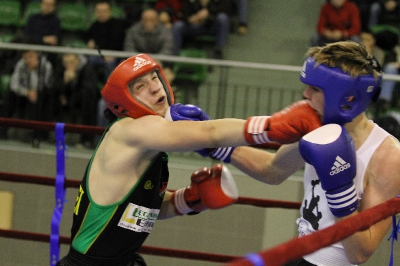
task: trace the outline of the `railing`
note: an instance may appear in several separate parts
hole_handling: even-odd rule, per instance
[[[202,64],[214,67],[214,71],[208,75],[206,80],[197,88],[196,97],[188,103],[198,104],[213,118],[232,117],[241,118],[245,118],[252,115],[263,115],[270,114],[279,110],[293,102],[302,98],[302,90],[305,88],[301,84],[298,77],[301,70],[301,66],[294,66],[233,61],[226,60],[204,59],[152,54],[152,57],[162,62],[176,62],[196,64]],[[0,43],[0,49],[17,50],[34,50],[51,53],[75,53],[79,54],[99,56],[99,51],[92,49],[87,49],[67,47],[54,47],[39,45],[31,45],[12,43]],[[112,56],[120,58],[126,58],[132,56],[132,52],[125,52],[104,50],[100,52],[104,56]],[[383,79],[400,81],[400,75],[392,75],[384,74]],[[188,93],[187,88],[179,87],[176,96],[177,100],[184,101],[179,92]],[[252,74],[238,80],[237,75],[241,71],[245,71]],[[282,76],[282,81],[274,84],[269,81],[278,76]],[[258,83],[253,79],[261,79]],[[253,73],[257,73],[254,77]]]

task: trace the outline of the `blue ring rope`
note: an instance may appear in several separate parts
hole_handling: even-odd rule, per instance
[[[400,219],[398,223],[397,223],[396,219],[396,215],[393,215],[392,218],[392,231],[390,237],[386,240],[391,240],[391,248],[390,255],[389,266],[393,266],[394,262],[394,241],[398,241],[398,233],[400,233]],[[400,198],[400,194],[396,197]]]
[[[59,259],[60,247],[59,240],[60,236],[59,233],[59,229],[64,205],[65,197],[65,188],[64,184],[65,180],[65,140],[64,129],[65,123],[56,123],[55,131],[56,139],[56,168],[55,191],[55,206],[52,218],[51,225],[50,248],[50,266],[56,265]]]

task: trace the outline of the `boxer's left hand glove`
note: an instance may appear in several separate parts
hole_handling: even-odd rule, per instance
[[[194,105],[189,104],[185,105],[178,103],[170,106],[165,115],[165,119],[172,121],[188,120],[195,121],[204,121],[210,119],[206,112],[200,108]],[[214,159],[220,160],[226,163],[230,163],[230,157],[235,147],[225,147],[223,148],[208,148],[196,151],[198,153],[203,157],[207,157],[209,156]]]
[[[210,168],[204,167],[192,173],[191,178],[191,183],[188,187],[180,189],[174,192],[172,196],[172,202],[175,207],[176,212],[180,215],[191,213],[197,213],[209,209],[218,209],[226,207],[236,202],[238,198],[238,191],[234,180],[229,170],[221,164],[216,164]]]
[[[171,105],[168,109],[165,115],[165,119],[172,121],[188,120],[195,121],[201,121],[210,120],[210,119],[206,112],[200,108],[194,105],[189,104],[185,105],[179,104],[181,103],[178,103]]]
[[[356,155],[354,142],[344,127],[336,124],[327,124],[305,135],[299,142],[299,151],[305,161],[310,164],[313,165],[320,180],[322,188],[325,190],[328,204],[333,215],[339,217],[347,216],[357,210],[358,198],[353,180],[356,174]]]

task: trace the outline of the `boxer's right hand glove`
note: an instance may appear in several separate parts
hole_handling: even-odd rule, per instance
[[[188,187],[177,190],[172,195],[172,202],[175,207],[176,213],[180,215],[191,213],[197,213],[209,209],[218,209],[226,207],[236,202],[238,198],[238,191],[234,180],[229,170],[221,164],[216,164],[210,168],[204,167],[192,173],[191,178],[191,183]]]
[[[309,133],[302,138],[299,143],[299,151],[305,161],[310,164],[313,165],[320,180],[322,188],[326,191],[327,202],[333,215],[339,217],[347,216],[357,210],[358,198],[353,180],[356,174],[356,155],[354,142],[344,127],[336,124],[327,124]]]
[[[253,116],[248,119],[245,128],[245,137],[249,144],[260,144],[268,142],[276,142],[282,144],[292,143],[299,141],[301,137],[319,127],[322,125],[321,120],[317,113],[313,110],[305,100],[302,100],[294,103],[281,111],[275,113],[271,116]]]
[[[178,103],[170,106],[167,111],[165,115],[165,119],[172,121],[188,120],[195,121],[204,121],[210,119],[206,112],[200,108],[194,105],[189,104],[185,105]],[[230,163],[230,157],[235,147],[225,147],[223,148],[208,148],[195,151],[204,157],[210,157],[214,159],[220,160],[226,163]]]

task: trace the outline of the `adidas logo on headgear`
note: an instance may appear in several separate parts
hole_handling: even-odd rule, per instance
[[[350,163],[348,163],[345,161],[339,156],[337,156],[335,161],[331,169],[330,174],[332,176],[341,172],[351,167]]]
[[[138,57],[135,58],[134,66],[133,70],[135,71],[146,65],[151,64],[151,62],[142,58]]]

